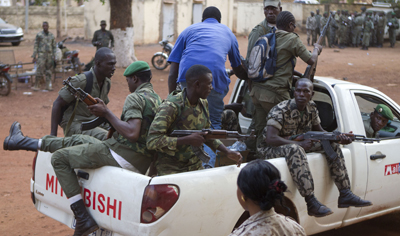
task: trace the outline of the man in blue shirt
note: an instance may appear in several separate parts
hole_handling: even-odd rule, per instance
[[[214,129],[221,129],[221,116],[224,108],[224,104],[223,100],[229,90],[230,80],[225,70],[226,57],[228,56],[235,74],[240,78],[247,79],[247,74],[241,64],[241,60],[236,37],[228,27],[220,23],[221,19],[221,14],[218,8],[214,7],[207,7],[203,13],[203,18],[201,23],[194,24],[185,29],[179,36],[168,60],[171,64],[168,84],[170,93],[176,89],[177,83],[180,83],[181,87],[186,87],[185,73],[192,66],[196,64],[200,64],[209,68],[212,72],[213,80],[212,84],[213,88],[207,99],[209,104],[210,120]],[[207,147],[205,147],[206,152],[211,156],[211,160],[205,167],[214,166],[215,162],[215,154]]]

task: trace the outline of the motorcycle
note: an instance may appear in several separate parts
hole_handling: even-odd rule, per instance
[[[10,68],[10,66],[5,64],[0,64],[0,95],[5,96],[6,96],[10,93],[12,80],[8,72]]]
[[[66,60],[67,65],[62,69],[67,70],[72,70],[76,72],[77,73],[81,73],[82,71],[82,66],[84,66],[84,63],[81,63],[78,57],[79,53],[79,50],[69,50],[66,46],[65,48],[64,43],[68,38],[68,37],[64,39],[64,40],[57,43],[57,48],[61,50],[61,57],[56,59],[62,60],[60,59]]]
[[[169,39],[175,34],[172,34],[167,36],[167,39],[165,39],[159,42],[159,43],[163,48],[161,52],[158,52],[154,54],[151,60],[152,64],[156,69],[160,70],[164,70],[169,64],[167,61],[170,54],[174,46],[170,43],[169,44]]]

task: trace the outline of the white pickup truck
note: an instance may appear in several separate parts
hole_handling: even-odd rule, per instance
[[[91,170],[77,170],[84,200],[89,211],[101,228],[91,235],[164,235],[193,236],[197,235],[216,236],[228,235],[234,227],[244,221],[248,215],[239,205],[236,195],[236,185],[237,175],[245,163],[239,168],[234,165],[220,166],[216,168],[163,176],[153,178],[116,167],[107,167]],[[374,206],[362,208],[337,208],[338,191],[330,176],[326,161],[322,153],[311,153],[307,155],[315,184],[315,195],[324,204],[333,210],[334,214],[320,218],[308,216],[305,202],[294,185],[284,158],[268,160],[280,170],[283,179],[288,186],[285,203],[290,209],[289,215],[302,225],[309,235],[328,230],[345,226],[395,211],[400,209],[400,163],[400,106],[380,91],[369,87],[340,80],[316,77],[314,100],[318,107],[323,128],[329,131],[337,130],[343,132],[352,131],[356,134],[365,135],[363,121],[379,102],[391,107],[395,117],[386,130],[380,132],[381,142],[370,144],[355,142],[342,148],[350,178],[352,191],[357,195],[372,201]],[[51,153],[39,152],[34,161],[31,183],[32,200],[37,210],[73,228],[75,223],[70,205],[57,180],[50,162]],[[230,102],[242,101],[250,114],[251,105],[243,81],[237,80]],[[251,119],[248,114],[240,114],[241,130],[246,131]],[[276,209],[284,214],[286,210]]]

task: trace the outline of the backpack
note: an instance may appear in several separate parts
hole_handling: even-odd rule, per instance
[[[292,62],[292,66],[294,67],[293,57],[281,66],[277,67],[276,63],[277,59],[275,26],[271,30],[271,32],[258,38],[258,39],[252,49],[250,55],[248,59],[248,78],[255,82],[263,82],[272,77],[277,69],[279,69],[290,61]]]

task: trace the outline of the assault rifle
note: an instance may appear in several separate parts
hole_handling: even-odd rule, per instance
[[[381,139],[373,138],[366,138],[366,137],[362,135],[358,135],[351,133],[342,133],[338,131],[330,132],[313,131],[309,131],[309,132],[295,136],[290,137],[291,140],[300,141],[307,139],[311,139],[320,140],[323,148],[327,156],[333,161],[335,161],[337,157],[338,157],[336,153],[333,149],[330,143],[332,141],[340,141],[339,134],[343,134],[351,138],[352,141],[360,141],[366,143],[380,142]]]
[[[318,55],[317,57],[314,64],[312,65],[308,65],[302,78],[307,78],[313,82],[314,80],[314,75],[315,75],[318,58]],[[320,44],[323,37],[325,36],[329,26],[329,24],[332,18],[332,14],[330,14],[330,15],[327,22],[322,31],[319,38],[318,39],[316,43],[316,44]]]
[[[68,77],[67,79],[63,81],[63,84],[70,93],[77,99],[78,99],[88,105],[88,106],[93,105],[98,103],[92,96],[80,88],[76,88],[70,83],[71,77]],[[107,138],[107,139],[110,138],[115,130],[112,126],[110,122],[104,117],[98,117],[88,122],[82,122],[81,126],[81,130],[83,131],[92,129],[104,123],[108,123],[111,127],[108,133]]]
[[[187,136],[193,133],[198,133],[207,132],[207,134],[203,136],[206,140],[223,139],[227,139],[234,138],[243,141],[243,140],[255,138],[254,130],[253,129],[249,135],[246,135],[240,134],[236,131],[216,130],[206,129],[202,129],[204,130],[175,130],[168,136],[175,137],[182,137]],[[210,156],[204,151],[203,146],[199,147],[190,146],[195,154],[199,159],[205,163],[208,163],[210,159]]]

